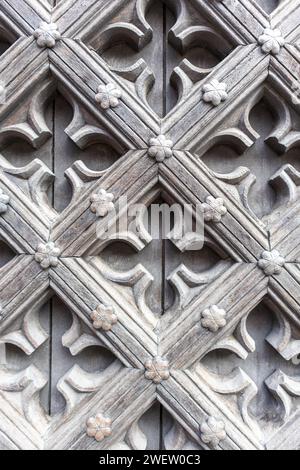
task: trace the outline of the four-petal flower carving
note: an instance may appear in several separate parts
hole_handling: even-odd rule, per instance
[[[215,305],[213,305],[206,309],[202,312],[201,325],[205,328],[209,329],[210,331],[215,333],[217,331],[225,326],[227,322],[226,319],[226,310],[222,309]]]
[[[0,187],[0,214],[3,214],[7,212],[8,206],[10,200],[9,196],[6,195]]]
[[[155,158],[157,162],[162,162],[167,158],[169,158],[173,156],[173,142],[164,135],[160,135],[156,138],[154,138],[150,139],[148,152],[149,156]]]
[[[165,380],[168,380],[170,376],[169,363],[167,360],[159,356],[158,356],[153,359],[150,359],[146,361],[145,366],[146,372],[145,370],[145,375],[146,379],[151,380],[156,384],[158,384]]]
[[[209,417],[206,421],[201,424],[200,429],[201,434],[200,435],[201,439],[204,443],[209,445],[215,449],[220,443],[222,441],[226,439],[227,433],[226,435],[225,425],[223,421],[218,420],[214,417]]]
[[[40,244],[37,251],[35,255],[35,260],[40,264],[43,269],[47,269],[51,267],[56,267],[58,264],[58,259],[61,253],[59,248],[55,247],[55,245],[53,242],[49,242],[46,244]]]
[[[204,218],[205,222],[209,222],[211,221],[217,223],[219,223],[224,215],[227,213],[227,209],[224,204],[224,202],[222,198],[214,198],[213,196],[209,196],[206,198],[206,202],[202,204],[203,214],[204,212]]]
[[[86,424],[86,430],[87,434],[89,437],[93,437],[97,442],[101,442],[104,438],[110,436],[112,432],[112,420],[99,413],[94,417],[89,418]]]
[[[91,317],[91,318],[93,322],[93,327],[96,329],[103,329],[104,331],[108,331],[112,329],[113,325],[117,323],[118,319],[114,311],[113,307],[100,304],[95,311],[92,312]]]
[[[114,200],[114,196],[112,193],[108,193],[105,189],[100,189],[97,193],[92,195],[90,199],[91,203],[91,211],[96,214],[100,217],[105,217],[109,212],[113,211],[115,206],[113,202]]]
[[[96,101],[100,104],[101,108],[105,110],[111,108],[116,108],[119,104],[119,100],[122,96],[122,92],[121,91],[115,84],[111,83],[110,83],[106,85],[100,85],[98,88],[98,92],[95,97]]]
[[[212,102],[211,103],[215,106],[219,106],[221,102],[226,100],[228,96],[227,91],[227,84],[219,82],[218,80],[214,79],[209,83],[204,85],[203,88],[203,100],[208,103]]]
[[[263,34],[259,37],[258,41],[261,46],[262,50],[266,53],[271,53],[274,55],[278,55],[280,51],[282,46],[284,46],[285,42],[285,40],[282,35],[281,30],[277,29],[266,28]]]
[[[34,36],[37,40],[37,45],[42,48],[46,47],[47,48],[51,48],[55,47],[57,41],[61,39],[61,36],[58,30],[58,28],[57,24],[53,23],[42,22],[37,30],[34,31]]]
[[[273,275],[280,274],[285,263],[285,260],[276,249],[271,251],[264,251],[261,256],[261,258],[258,262],[258,266],[264,271],[267,276],[271,276]]]

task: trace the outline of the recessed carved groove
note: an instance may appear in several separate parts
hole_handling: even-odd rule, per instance
[[[266,13],[270,14],[284,1],[282,0],[255,0],[255,1]]]
[[[0,56],[6,52],[9,48],[11,44],[9,42],[2,40],[1,39],[1,35],[0,38]]]
[[[16,31],[12,30],[10,26],[13,26],[4,23],[2,18],[1,17],[0,24],[0,58],[2,54],[3,55],[18,38],[18,33],[17,35]]]
[[[6,243],[2,240],[0,238],[0,251],[1,255],[0,264],[0,269],[15,258],[16,254],[16,252]]]

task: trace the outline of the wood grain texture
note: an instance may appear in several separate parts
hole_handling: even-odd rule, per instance
[[[231,450],[300,449],[299,418],[300,394],[300,295],[299,195],[300,93],[300,0],[156,0],[0,0],[0,411],[0,449],[80,450],[115,449],[206,449]],[[151,207],[157,203],[188,205],[195,221],[199,205],[206,215],[203,250],[191,251],[191,243],[181,239],[153,237],[145,221],[151,220]],[[130,210],[142,203],[145,211],[129,217],[138,227],[123,227],[125,195]],[[174,218],[175,229],[183,223]]]

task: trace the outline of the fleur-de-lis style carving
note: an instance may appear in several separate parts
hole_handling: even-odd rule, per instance
[[[35,260],[40,264],[43,269],[47,269],[51,267],[57,267],[58,263],[58,259],[61,253],[59,248],[57,248],[53,242],[49,242],[45,244],[40,244],[37,251],[35,255]]]
[[[167,158],[169,158],[173,156],[173,142],[164,135],[160,135],[156,138],[154,138],[150,139],[148,152],[149,156],[155,158],[157,162],[162,162]]]
[[[226,100],[228,96],[227,91],[227,85],[226,83],[222,83],[215,79],[214,79],[209,83],[204,85],[203,88],[203,100],[208,103],[212,103],[214,106],[218,106],[222,102]]]
[[[57,41],[61,39],[61,37],[57,24],[53,23],[42,22],[37,30],[34,31],[34,36],[37,40],[37,45],[42,48],[46,47],[47,48],[51,48],[55,47]]]
[[[93,322],[93,327],[98,330],[103,329],[104,331],[108,331],[112,329],[113,325],[117,323],[118,319],[114,311],[113,307],[100,304],[95,311],[92,312],[91,317],[91,318]]]
[[[86,427],[86,432],[88,436],[94,438],[97,442],[101,442],[104,438],[110,436],[112,433],[112,420],[99,413],[94,417],[92,417],[87,420]]]
[[[213,305],[203,311],[201,317],[201,325],[205,328],[209,329],[212,332],[216,333],[217,331],[225,326],[227,322],[226,319],[226,313],[224,309],[222,309],[215,305]]]
[[[201,424],[200,429],[200,435],[202,442],[210,446],[215,449],[220,443],[222,441],[226,439],[227,433],[226,435],[225,425],[223,421],[218,420],[214,417],[209,417],[206,421]]]
[[[98,88],[98,92],[95,97],[96,101],[100,104],[101,108],[105,110],[111,108],[115,108],[120,104],[119,100],[122,96],[122,92],[121,91],[115,84],[111,83],[110,83],[106,85],[100,85]]]
[[[258,262],[258,266],[262,269],[267,276],[271,276],[273,275],[280,274],[285,263],[285,260],[276,249],[272,251],[264,251],[261,256],[261,258]]]
[[[9,196],[6,195],[0,187],[0,214],[3,214],[7,212],[8,206],[10,200]]]
[[[91,203],[91,211],[96,214],[97,214],[98,217],[105,217],[109,212],[113,211],[115,206],[113,202],[114,200],[114,196],[112,193],[108,193],[105,189],[100,189],[97,193],[92,195],[90,199]]]
[[[209,196],[206,198],[206,202],[202,204],[203,214],[204,212],[204,218],[205,222],[209,222],[211,221],[217,223],[219,223],[224,215],[227,213],[227,209],[224,204],[224,202],[222,198],[214,198],[213,196]]]
[[[146,372],[145,370],[145,375],[146,379],[151,380],[156,384],[158,384],[165,380],[168,380],[170,376],[169,363],[167,360],[159,356],[158,356],[153,359],[150,359],[146,361],[145,366]]]
[[[266,53],[271,53],[274,55],[278,55],[280,51],[282,46],[284,46],[285,42],[285,40],[282,35],[280,29],[276,29],[266,28],[263,34],[259,37],[258,41],[261,46],[262,50]]]

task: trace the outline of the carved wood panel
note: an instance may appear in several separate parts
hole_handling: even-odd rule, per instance
[[[300,163],[300,0],[249,0],[0,0],[0,449],[207,449],[229,450],[300,449],[300,250]],[[202,250],[192,251],[189,239],[153,239],[145,222],[151,218],[151,206],[155,203],[190,205],[195,219],[197,206],[201,206],[205,223],[205,242]],[[120,201],[126,195],[129,208],[141,203],[149,210],[131,216],[133,224],[122,231],[124,209]],[[110,226],[109,239],[102,236]]]

